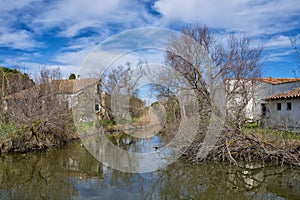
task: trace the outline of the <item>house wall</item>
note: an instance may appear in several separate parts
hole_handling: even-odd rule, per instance
[[[272,101],[268,103],[266,116],[264,122],[265,126],[275,128],[279,128],[289,130],[300,130],[300,99],[293,99],[289,100],[282,100]],[[287,103],[291,103],[292,107],[291,110],[287,110]],[[281,110],[277,110],[277,103],[281,103]]]
[[[248,103],[245,108],[245,112],[246,118],[252,121],[261,121],[262,119],[262,108],[261,104],[265,104],[267,105],[270,103],[263,100],[264,99],[270,96],[272,96],[281,93],[290,91],[296,88],[300,87],[300,81],[288,83],[274,85],[272,84],[260,81],[258,82],[253,82],[250,80],[245,80],[241,83],[245,85],[245,81],[248,89],[248,93],[249,93],[248,97],[251,97]],[[240,104],[241,101],[242,103],[242,99],[241,94],[237,93],[234,98],[228,102],[227,103],[227,108],[230,112],[234,112],[236,106]],[[227,82],[227,87],[232,90],[233,86],[233,85],[238,82],[235,80],[231,80]]]
[[[68,109],[72,109],[74,106],[78,104],[78,96],[81,92],[81,91],[75,94],[59,94],[57,95],[59,99],[60,103],[64,101],[66,101],[68,105]]]
[[[253,117],[254,120],[261,120],[262,112],[261,108],[261,104],[264,103],[267,105],[270,103],[263,100],[263,99],[267,98],[266,97],[275,95],[281,93],[290,91],[296,88],[300,87],[300,81],[288,83],[274,85],[264,82],[260,82],[256,87],[251,89],[255,90],[253,99],[251,100],[247,106],[247,110],[253,111],[253,113],[248,115],[252,117]]]
[[[240,110],[240,109],[244,109],[244,113],[246,118],[248,119],[252,119],[254,118],[255,100],[255,93],[257,84],[258,83],[251,80],[231,80],[227,81],[226,86],[227,91],[229,94],[226,99],[227,99],[227,112],[228,114],[233,116],[237,115]],[[245,101],[245,99],[249,101],[247,105],[243,106]]]

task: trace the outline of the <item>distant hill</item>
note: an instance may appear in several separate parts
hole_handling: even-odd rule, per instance
[[[24,74],[19,71],[15,69],[6,68],[4,67],[0,67],[0,96],[6,96],[32,87],[36,85],[35,84],[33,80],[29,78],[28,74],[24,73]]]

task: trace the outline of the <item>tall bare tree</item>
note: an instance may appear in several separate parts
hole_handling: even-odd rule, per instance
[[[212,99],[212,95],[217,86],[223,81],[227,86],[231,84],[226,90],[227,101],[236,106],[231,108],[230,114],[226,121],[231,122],[236,130],[240,128],[245,119],[244,111],[246,106],[252,97],[249,94],[249,83],[254,84],[252,81],[261,76],[261,57],[262,47],[252,47],[250,37],[243,33],[239,34],[235,34],[228,36],[225,42],[221,40],[217,40],[215,35],[205,26],[197,24],[185,27],[182,31],[183,35],[173,37],[167,51],[166,60],[168,65],[172,67],[188,80],[190,85],[190,89],[194,90],[198,98],[200,111],[199,112],[200,116],[208,116],[213,105]],[[232,82],[229,80],[235,80]]]
[[[127,63],[111,70],[105,72],[101,77],[103,90],[107,93],[105,100],[101,102],[104,105],[100,105],[105,108],[105,110],[111,120],[115,120],[115,116],[120,119],[125,118],[129,111],[131,115],[137,114],[137,113],[141,114],[140,106],[142,105],[140,101],[137,100],[135,92],[137,89],[137,87],[144,74],[144,68],[147,63],[142,61],[139,61],[136,66],[131,66],[131,64]]]
[[[230,35],[227,41],[227,44],[225,48],[224,58],[224,62],[221,67],[222,78],[226,79],[226,91],[228,106],[228,116],[227,120],[237,131],[242,129],[247,117],[246,108],[251,100],[255,100],[257,88],[259,83],[258,78],[262,77],[261,76],[261,65],[262,67],[261,57],[262,47],[255,47],[251,46],[251,39],[247,34],[243,33],[238,33],[240,34]]]

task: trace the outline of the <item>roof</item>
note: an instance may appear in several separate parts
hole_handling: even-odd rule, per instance
[[[95,85],[98,81],[99,83],[99,79],[95,78],[90,78],[88,79],[71,79],[57,80],[53,80],[52,83],[53,85],[57,86],[58,93],[63,94],[69,94],[76,93],[92,85]]]
[[[277,95],[270,96],[264,99],[264,100],[268,101],[277,100],[292,99],[300,98],[300,88],[297,88],[291,91],[286,92],[277,94]]]
[[[56,80],[52,80],[51,84],[49,86],[50,91],[59,94],[73,94],[78,92],[89,87],[90,86],[95,85],[98,81],[99,83],[99,79],[93,78],[89,78],[91,79],[72,79]],[[6,99],[23,98],[28,96],[28,94],[32,94],[37,92],[37,91],[41,89],[43,90],[43,85],[39,85],[28,89],[23,90],[5,97],[3,98]]]
[[[276,78],[268,77],[266,78],[242,78],[238,79],[232,78],[228,78],[225,80],[239,80],[254,81],[258,81],[268,83],[273,85],[277,85],[282,84],[295,82],[300,81],[300,78]]]
[[[270,77],[266,78],[260,78],[259,80],[263,82],[269,83],[275,85],[281,84],[294,82],[299,81],[300,81],[300,78],[275,78]]]

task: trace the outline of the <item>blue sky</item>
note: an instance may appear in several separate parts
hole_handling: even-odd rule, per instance
[[[282,77],[294,77],[293,71],[297,65],[297,61],[289,40],[289,36],[296,36],[300,41],[300,0],[166,0],[101,0],[97,1],[91,0],[20,0],[16,1],[6,0],[0,0],[0,65],[8,67],[19,67],[32,74],[44,67],[51,68],[60,67],[66,77],[69,73],[78,71],[83,61],[96,46],[112,35],[134,28],[151,27],[168,28],[179,31],[184,25],[194,23],[206,24],[214,30],[221,37],[233,32],[245,31],[254,38],[254,44],[264,46],[264,61],[263,76]]]

